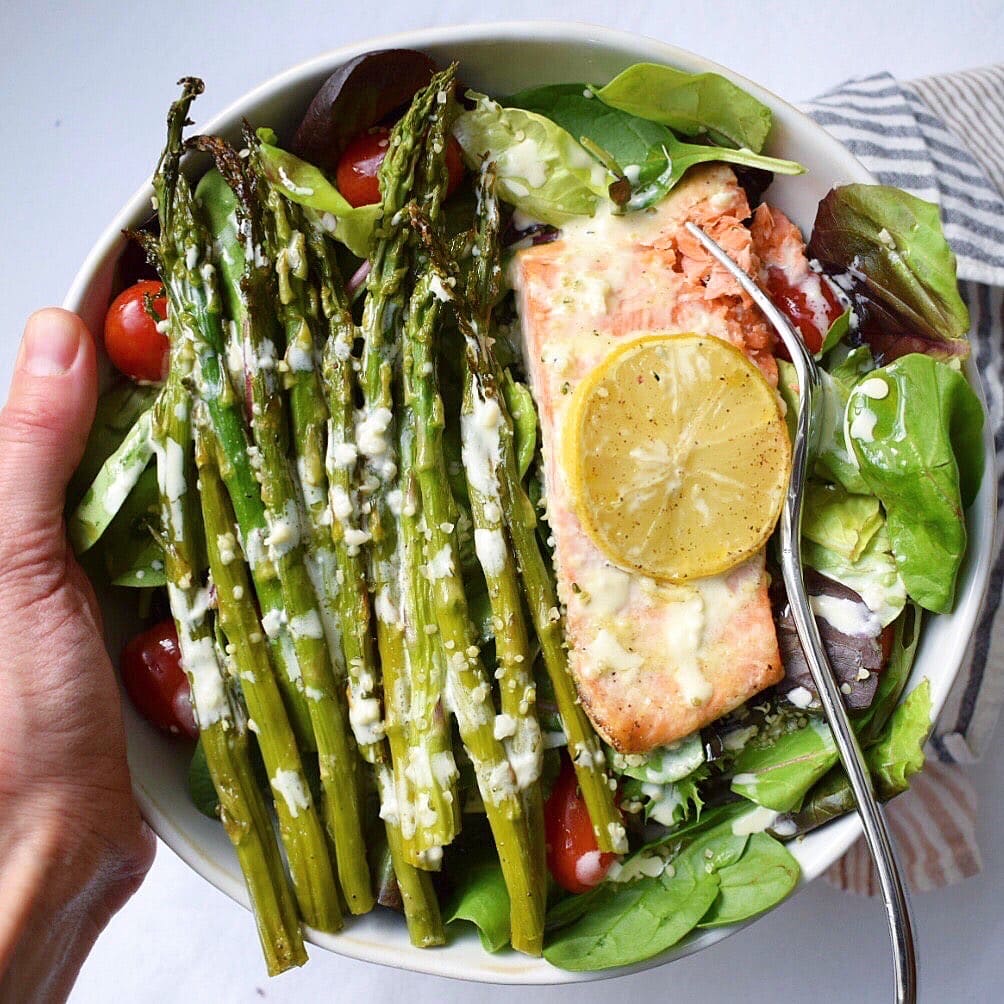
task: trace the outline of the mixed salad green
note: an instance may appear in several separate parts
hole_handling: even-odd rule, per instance
[[[629,67],[611,81],[546,85],[501,98],[457,89],[457,68],[437,70],[423,54],[392,50],[355,59],[324,84],[292,141],[266,128],[246,131],[240,151],[219,139],[181,135],[200,83],[186,80],[154,180],[156,216],[135,233],[156,273],[124,255],[119,285],[139,279],[147,329],[106,327],[110,355],[121,340],[170,354],[162,383],[117,383],[104,394],[73,492],[69,534],[95,581],[134,590],[144,619],[172,618],[153,656],[141,639],[122,662],[128,692],[155,725],[197,736],[189,787],[199,810],[223,820],[246,876],[270,972],[305,961],[300,922],[328,932],[378,903],[402,910],[416,945],[443,944],[454,925],[475,924],[488,952],[510,945],[572,971],[624,966],[659,954],[695,930],[741,922],[777,904],[798,884],[799,866],[785,844],[854,807],[776,576],[771,596],[786,675],[784,682],[674,745],[633,756],[603,746],[575,698],[539,503],[543,492],[535,406],[521,363],[518,322],[503,267],[508,256],[585,215],[649,212],[700,162],[732,164],[754,207],[775,174],[800,174],[801,166],[762,154],[771,132],[771,110],[725,78],[646,63]],[[826,392],[820,454],[808,492],[803,544],[814,608],[881,798],[895,797],[923,765],[932,705],[926,681],[907,688],[925,612],[950,612],[967,546],[965,514],[983,477],[982,406],[961,370],[969,321],[935,207],[886,186],[846,185],[823,199],[807,248],[836,308],[815,336]],[[173,651],[175,670],[154,687],[139,668]],[[783,304],[805,335],[806,302],[789,289]],[[794,369],[781,361],[779,388],[794,415]],[[490,411],[494,439],[476,431]]]

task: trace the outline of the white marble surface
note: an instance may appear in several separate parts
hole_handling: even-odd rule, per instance
[[[510,0],[502,9],[482,10],[451,0],[387,0],[350,7],[333,1],[238,4],[222,2],[0,2],[0,89],[6,106],[4,155],[0,159],[0,320],[0,386],[6,386],[24,316],[34,308],[60,302],[82,257],[116,210],[146,176],[161,142],[163,114],[179,75],[198,72],[208,83],[198,114],[204,120],[256,83],[302,58],[356,39],[409,28],[466,21],[569,16],[656,36],[717,59],[789,98],[809,97],[849,76],[885,69],[906,78],[1004,59],[1004,6],[999,1],[847,0],[839,4],[794,0],[755,3],[703,0],[611,4],[582,0],[574,6],[549,0]],[[888,1001],[889,971],[882,913],[877,904],[841,895],[819,882],[757,925],[699,956],[619,982],[555,990],[480,987],[360,964],[317,951],[308,967],[269,983],[260,964],[251,919],[163,848],[145,886],[110,926],[87,963],[72,997],[75,1004],[114,1001],[301,1001],[406,999],[411,1002],[542,1000],[586,1004],[616,995],[667,1001]],[[972,771],[983,802],[980,832],[986,867],[984,875],[957,888],[916,897],[924,1002],[1000,1001],[1004,979],[1004,806],[998,797],[1004,746]]]

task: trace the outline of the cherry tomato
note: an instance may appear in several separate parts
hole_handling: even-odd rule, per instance
[[[814,353],[819,351],[830,325],[844,312],[828,280],[817,273],[810,273],[801,285],[792,285],[781,268],[773,266],[768,269],[767,290],[774,302],[786,315],[800,333],[807,348]],[[779,346],[778,353],[787,359],[783,346]]]
[[[547,863],[552,876],[569,893],[582,893],[597,885],[606,875],[618,855],[610,852],[600,852],[585,803],[579,792],[575,772],[570,760],[563,756],[562,769],[545,805],[545,827],[547,846]]]
[[[336,170],[336,184],[339,191],[353,207],[377,204],[380,200],[378,172],[387,151],[390,133],[388,128],[376,127],[358,135],[349,143],[339,159]],[[459,145],[451,136],[447,143],[446,162],[449,178],[446,196],[451,195],[463,180],[464,170]]]
[[[191,704],[189,682],[181,666],[179,643],[175,626],[172,620],[164,620],[132,638],[123,649],[120,670],[124,686],[134,705],[146,719],[162,731],[175,735],[182,734],[195,739],[199,734]]]
[[[106,350],[111,361],[120,371],[134,379],[154,382],[163,380],[167,371],[169,344],[167,336],[157,330],[157,324],[146,310],[146,296],[152,296],[154,308],[159,317],[165,318],[167,314],[167,303],[161,282],[143,279],[120,293],[111,304],[106,315],[104,333]]]

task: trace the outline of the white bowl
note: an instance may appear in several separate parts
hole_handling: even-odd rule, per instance
[[[282,131],[294,126],[321,82],[338,66],[363,52],[390,47],[420,48],[440,64],[459,59],[463,80],[483,91],[503,95],[532,85],[574,81],[603,83],[630,64],[641,61],[662,62],[691,72],[716,71],[734,80],[772,109],[775,120],[767,153],[801,162],[809,169],[806,177],[777,179],[768,197],[806,231],[811,227],[818,201],[835,184],[876,180],[846,149],[799,111],[765,89],[697,55],[651,39],[603,28],[571,23],[526,22],[440,28],[369,40],[333,51],[295,67],[262,84],[198,129],[237,138],[241,118]],[[630,969],[573,974],[511,952],[485,954],[472,930],[453,935],[447,947],[422,951],[410,945],[403,920],[385,910],[353,920],[337,935],[309,932],[311,942],[344,955],[415,971],[478,981],[523,984],[556,984],[600,978],[659,965],[711,945],[738,928],[704,931],[657,957]],[[250,905],[235,855],[222,827],[198,813],[186,795],[187,750],[152,729],[125,701],[129,757],[135,791],[144,815],[158,835],[197,872],[240,904]],[[969,513],[970,547],[961,575],[955,612],[926,620],[910,684],[929,678],[935,712],[940,711],[961,664],[980,609],[989,573],[996,505],[990,432],[986,433],[987,473],[979,496]],[[129,201],[87,257],[63,305],[81,314],[92,330],[99,331],[109,298],[115,264],[124,246],[121,230],[148,217],[152,190],[148,183]],[[860,822],[853,816],[838,820],[791,846],[802,868],[802,885],[822,874],[860,835]],[[110,651],[117,655],[125,638],[135,630],[136,624],[106,602],[106,632]],[[967,371],[975,387],[980,383],[971,363]],[[151,166],[159,151],[150,150]]]

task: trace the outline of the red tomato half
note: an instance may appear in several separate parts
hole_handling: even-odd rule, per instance
[[[570,893],[583,893],[594,887],[605,877],[617,855],[599,850],[585,803],[579,792],[574,769],[569,759],[563,756],[562,769],[545,805],[545,826],[547,846],[547,861],[550,872],[559,885]]]
[[[104,328],[105,348],[112,363],[123,373],[136,380],[159,382],[165,378],[168,364],[169,341],[166,335],[157,330],[157,325],[146,309],[146,296],[153,296],[154,311],[162,318],[167,317],[167,303],[161,282],[143,279],[120,293],[111,304],[106,315]]]
[[[773,266],[768,269],[767,290],[774,302],[789,319],[800,333],[807,348],[814,353],[819,351],[830,325],[844,312],[828,280],[818,273],[810,273],[799,286],[792,285],[781,268]],[[787,352],[779,345],[778,354],[787,359]]]
[[[174,621],[166,620],[137,635],[128,642],[123,650],[120,667],[123,683],[132,702],[144,717],[162,731],[175,735],[183,734],[196,739],[198,731],[191,703],[189,682],[181,667],[180,650]]]
[[[378,173],[388,148],[390,130],[383,127],[376,127],[360,134],[351,141],[340,157],[336,171],[336,185],[341,194],[354,207],[377,204],[380,200]],[[464,169],[459,146],[452,136],[447,143],[446,162],[449,178],[447,192],[447,198],[455,191],[463,179]]]

